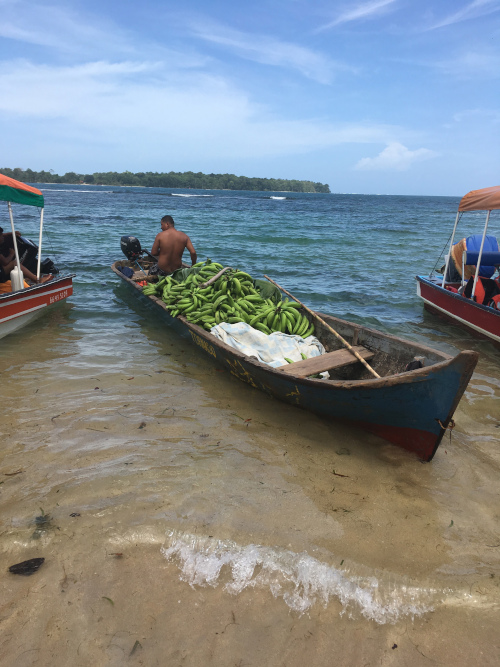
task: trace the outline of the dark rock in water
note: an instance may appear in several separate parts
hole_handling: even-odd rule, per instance
[[[41,566],[44,562],[45,558],[34,558],[15,564],[9,567],[9,571],[14,574],[28,576],[36,572]]]

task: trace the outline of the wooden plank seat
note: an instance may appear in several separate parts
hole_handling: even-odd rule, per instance
[[[294,375],[300,377],[305,377],[349,365],[355,363],[360,363],[358,359],[346,348],[342,348],[325,354],[289,364],[279,367],[279,370],[290,375]],[[363,359],[367,360],[373,357],[374,353],[360,345],[352,347]]]

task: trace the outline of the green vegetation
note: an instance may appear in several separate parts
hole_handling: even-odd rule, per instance
[[[127,171],[122,173],[113,172],[86,174],[78,174],[74,172],[69,172],[60,177],[51,170],[37,172],[30,169],[11,168],[0,168],[0,173],[20,181],[31,183],[90,184],[94,184],[110,186],[138,186],[151,187],[237,190],[330,193],[329,185],[308,181],[262,178],[253,178],[231,174],[208,174],[189,172],[171,172],[167,173],[147,172],[132,173]]]

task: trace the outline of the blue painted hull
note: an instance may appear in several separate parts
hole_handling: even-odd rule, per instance
[[[189,323],[182,317],[173,318],[159,299],[143,295],[141,289],[132,281],[127,279],[113,267],[118,276],[126,282],[143,303],[149,304],[155,313],[155,319],[159,317],[182,337],[190,340],[239,379],[275,398],[325,417],[352,423],[416,454],[426,462],[432,459],[452,418],[477,362],[478,354],[472,351],[465,351],[453,357],[401,339],[368,329],[362,329],[390,352],[391,345],[399,350],[405,346],[412,354],[427,353],[435,358],[436,363],[414,371],[399,373],[375,379],[329,381],[295,377],[261,363],[228,346],[200,327]],[[321,316],[334,327],[351,324],[325,315]]]

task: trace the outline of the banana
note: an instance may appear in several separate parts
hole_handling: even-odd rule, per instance
[[[221,294],[214,302],[214,307],[217,308],[225,301],[227,301],[227,295],[225,294]]]
[[[290,325],[292,329],[292,331],[296,324],[299,316],[299,314],[294,310],[290,310],[284,309],[283,311],[285,314]]]
[[[232,278],[232,282],[234,285],[237,296],[242,294],[242,289],[240,281],[235,277]]]
[[[265,311],[260,311],[257,313],[250,319],[249,324],[251,326],[255,326],[257,322],[264,319],[264,317],[266,317],[268,313]]]
[[[293,330],[293,334],[297,334],[299,329],[301,329],[304,323],[305,316],[301,314],[299,314],[299,317],[298,317],[295,325]]]
[[[314,326],[312,323],[309,328],[302,334],[302,337],[305,339],[309,336],[313,334],[314,330]]]
[[[194,305],[192,301],[191,300],[187,300],[185,301],[180,301],[175,304],[176,308],[177,308],[180,310],[184,310],[192,305]]]
[[[256,323],[255,326],[255,328],[268,335],[271,333],[270,329],[265,325],[261,323]]]
[[[287,361],[287,363],[292,364],[290,363],[294,363],[293,360],[290,359],[286,357],[284,357],[285,361]]]
[[[305,320],[302,325],[297,332],[297,335],[303,337],[305,332],[308,330],[310,325],[308,320],[304,316],[304,320]]]
[[[295,322],[292,317],[288,312],[284,311],[284,313],[286,320],[286,330],[288,334],[292,334],[293,328],[295,324]]]

